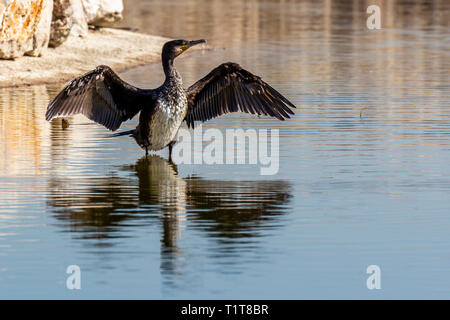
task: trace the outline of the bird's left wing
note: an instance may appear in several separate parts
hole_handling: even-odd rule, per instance
[[[286,118],[290,118],[289,114],[294,114],[291,108],[296,108],[293,104],[260,78],[245,70],[235,63],[224,63],[215,68],[207,75],[188,88],[188,111],[185,119],[188,126],[193,128],[195,121],[206,121],[218,116],[228,113],[241,111],[247,113],[272,116],[282,120]]]
[[[154,105],[153,90],[145,90],[137,88],[125,82],[107,66],[98,66],[97,68],[71,81],[50,103],[47,108],[46,115],[46,120],[49,121],[54,118],[74,115],[79,113],[113,131],[119,128],[121,123],[132,118],[145,106],[150,106]]]

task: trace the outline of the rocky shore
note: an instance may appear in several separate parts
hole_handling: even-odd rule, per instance
[[[162,45],[170,39],[114,28],[115,22],[122,20],[123,0],[0,0],[0,87],[12,87],[26,85],[53,83],[67,81],[88,71],[102,64],[108,65],[118,72],[130,67],[158,61],[160,57]]]
[[[45,55],[39,57],[25,56],[12,60],[0,60],[0,87],[11,87],[25,85],[52,83],[66,81],[92,69],[101,64],[108,65],[118,72],[131,67],[148,63],[159,61],[162,45],[169,39],[167,38],[143,34],[118,29],[102,28],[98,30],[89,31],[85,37],[69,37],[63,44],[56,48],[47,48]]]

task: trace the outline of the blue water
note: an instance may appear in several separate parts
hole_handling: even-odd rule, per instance
[[[215,50],[199,51],[175,62],[187,86],[224,61],[234,61],[260,76],[297,105],[295,117],[286,122],[240,114],[229,115],[205,123],[203,128],[279,129],[279,173],[261,177],[258,165],[178,165],[169,163],[165,149],[145,160],[142,152],[130,138],[104,139],[108,131],[80,116],[70,119],[71,126],[64,130],[58,120],[48,124],[44,119],[46,105],[64,84],[0,90],[0,299],[29,298],[246,299],[296,299],[335,298],[366,299],[415,298],[449,298],[450,276],[450,197],[450,61],[449,4],[445,0],[416,4],[400,1],[381,1],[382,30],[367,30],[365,1],[217,2],[208,4],[185,1],[160,2],[130,1],[122,25],[139,27],[140,31],[176,38],[206,38]],[[124,79],[136,85],[151,88],[160,85],[163,75],[159,62],[120,73]],[[78,265],[81,270],[81,290],[68,290],[66,284],[68,265]],[[368,290],[366,268],[375,264],[381,269],[381,290]],[[136,126],[136,118],[122,126],[125,131]]]

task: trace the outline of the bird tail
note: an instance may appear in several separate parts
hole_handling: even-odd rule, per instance
[[[108,136],[109,137],[116,137],[128,135],[133,135],[135,133],[135,129],[127,131],[125,131],[113,134]]]

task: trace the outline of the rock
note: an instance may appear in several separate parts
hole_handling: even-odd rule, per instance
[[[50,47],[57,47],[66,41],[70,34],[71,28],[71,21],[70,21],[73,11],[71,8],[71,0],[53,0],[53,9],[51,27],[50,37],[49,44]]]
[[[41,55],[42,51],[48,45],[53,4],[53,0],[10,0],[5,8],[0,21],[0,58],[7,59],[13,59],[21,56],[25,54],[35,56]]]
[[[70,8],[72,12],[71,19],[70,17],[71,30],[70,35],[73,36],[79,36],[83,37],[87,36],[88,32],[88,24],[87,20],[81,0],[70,0],[71,4]]]
[[[41,56],[48,46],[50,38],[51,23],[52,19],[53,5],[53,0],[42,0],[39,2],[43,3],[42,8],[40,19],[37,25],[37,27],[31,39],[32,43],[32,50],[25,52],[25,55],[34,56]]]
[[[7,59],[13,59],[22,56],[27,51],[32,49],[32,44],[30,40],[35,31],[42,12],[43,6],[39,1],[29,2],[31,1],[12,1],[7,4],[2,13],[0,24],[0,58]]]
[[[122,0],[82,0],[83,5],[87,20],[88,20],[88,24],[96,26],[105,27],[111,26],[116,22],[122,19],[123,4]]]
[[[2,21],[3,17],[3,12],[5,9],[5,4],[0,0],[0,22]]]

